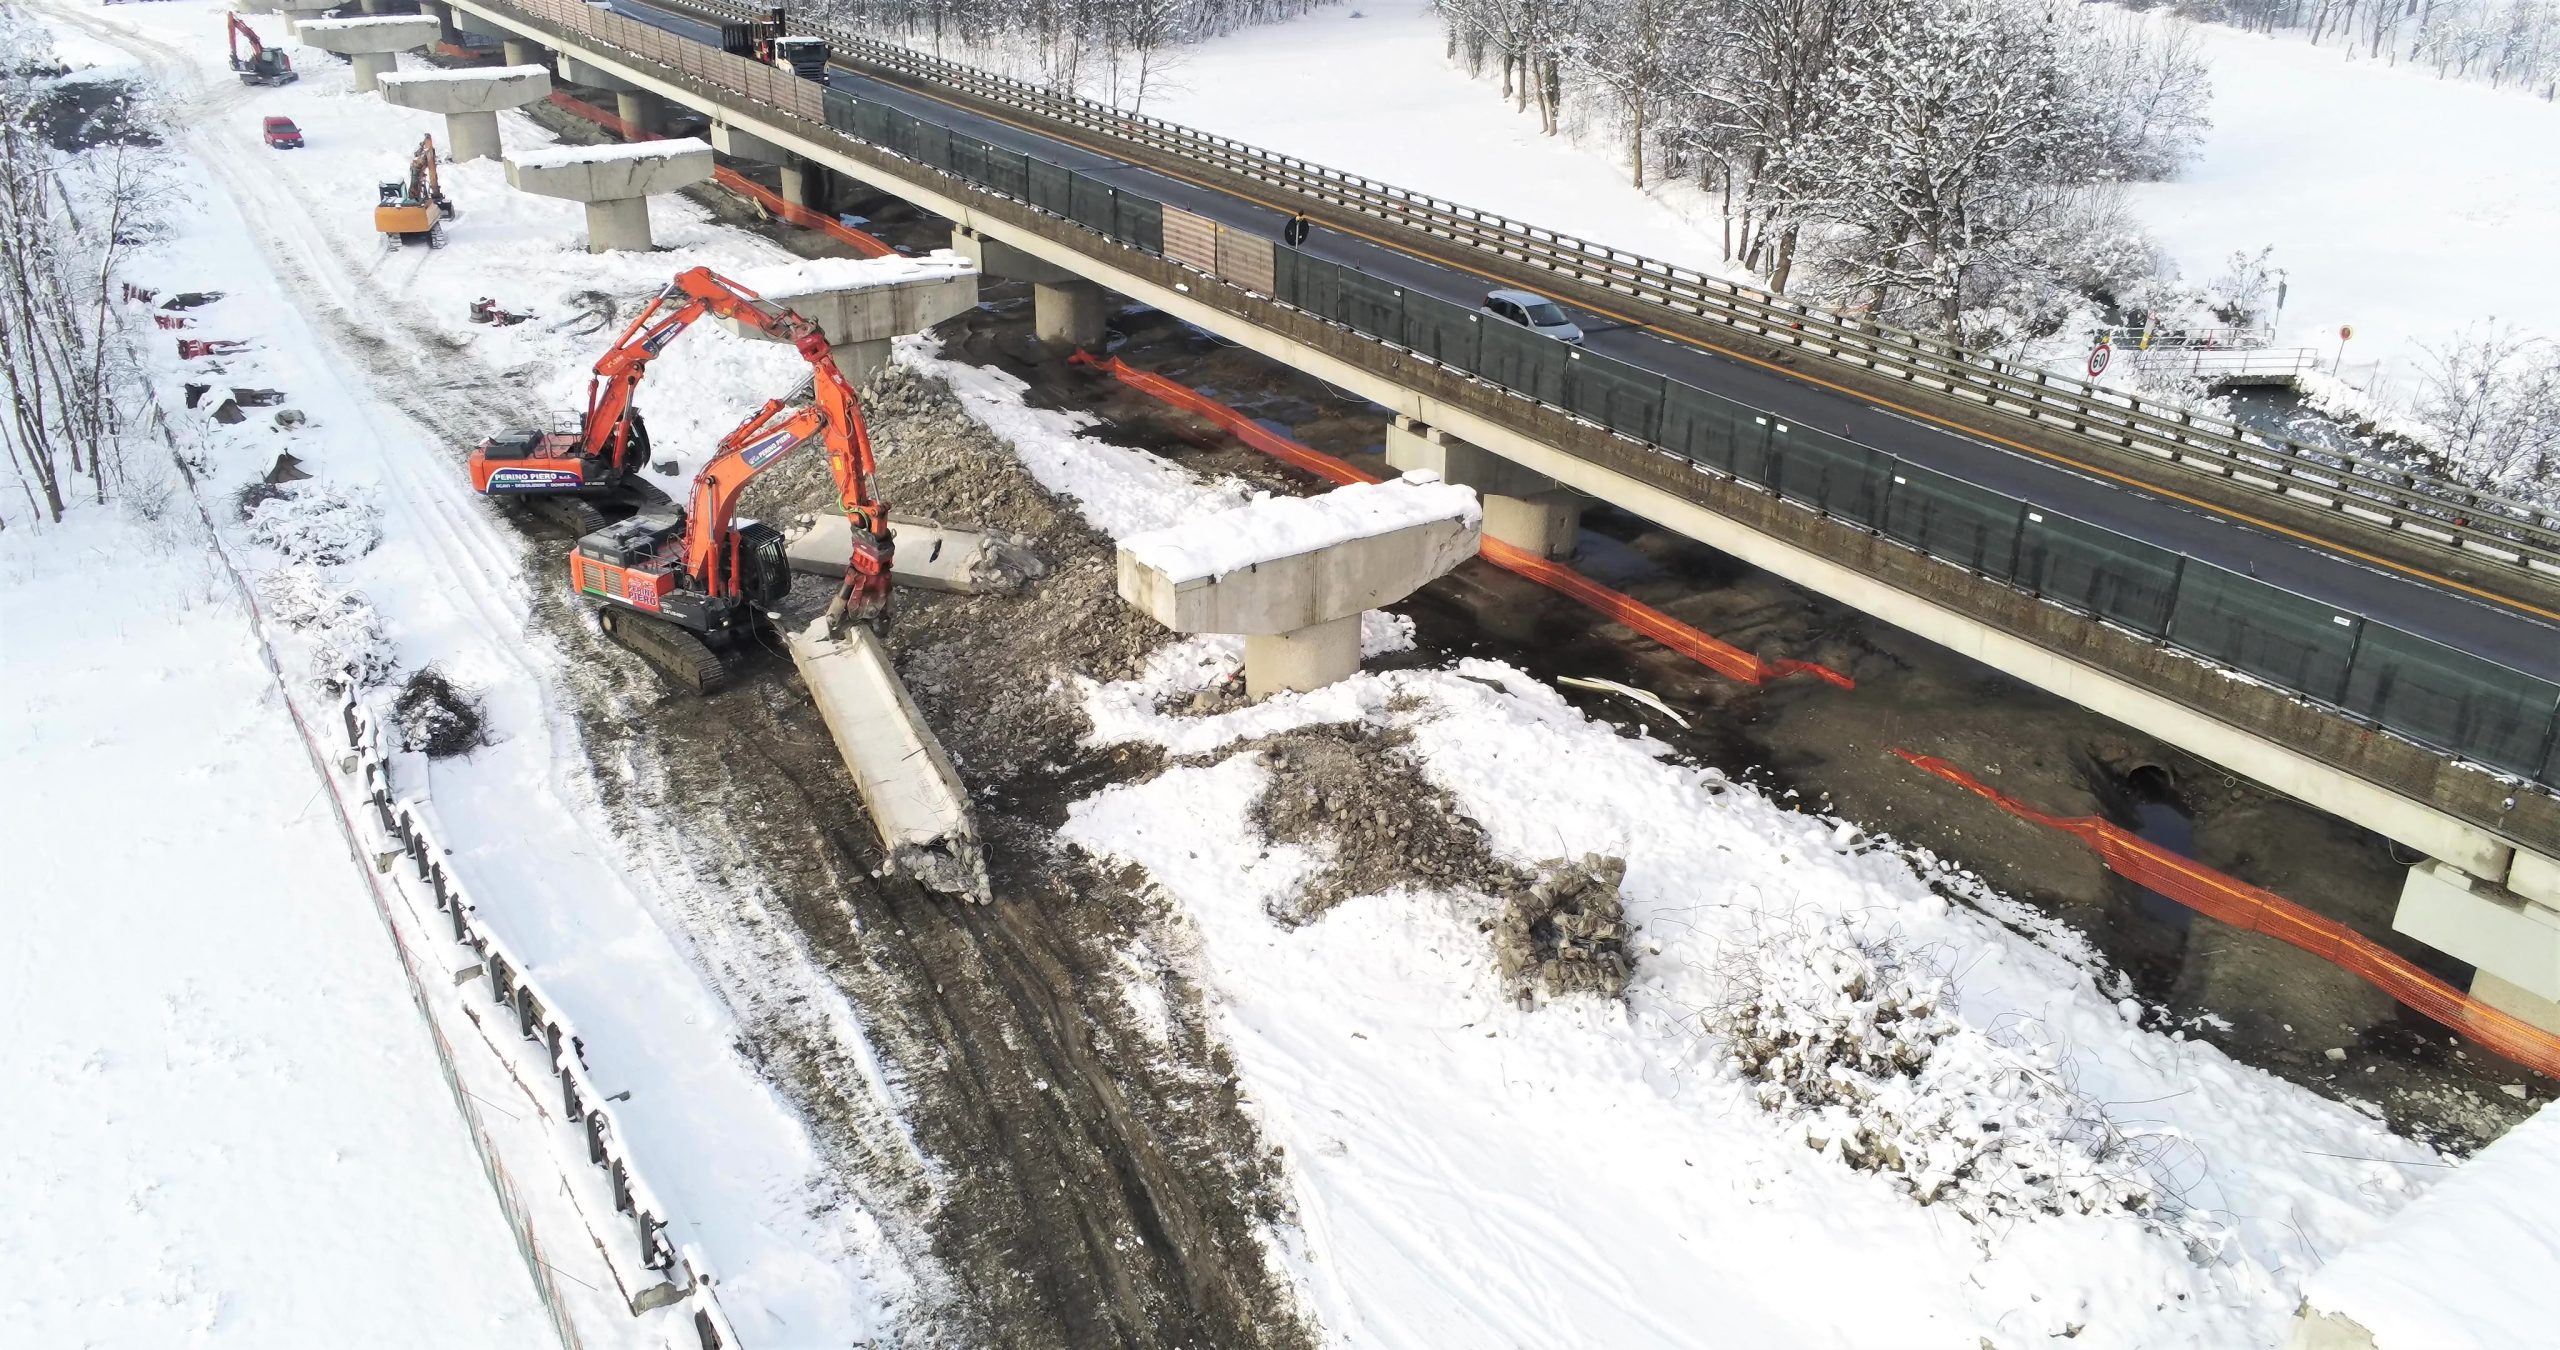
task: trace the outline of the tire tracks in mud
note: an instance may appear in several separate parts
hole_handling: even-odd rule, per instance
[[[706,701],[675,693],[595,635],[582,606],[550,584],[540,543],[491,529],[481,506],[433,477],[453,469],[384,455],[389,482],[430,525],[420,542],[439,566],[499,580],[521,570],[531,600],[482,585],[456,586],[454,600],[512,649],[521,678],[549,681],[578,717],[575,731],[555,725],[552,796],[565,805],[593,792],[633,879],[740,1019],[741,1051],[785,1091],[819,1138],[841,1193],[810,1197],[814,1216],[851,1201],[879,1220],[939,1306],[910,1310],[904,1340],[1027,1347],[1303,1345],[1311,1340],[1275,1284],[1253,1228],[1272,1219],[1234,1193],[1240,1140],[1183,1118],[1240,1119],[1233,1079],[1205,1040],[1184,1063],[1118,1049],[1139,1039],[1113,1022],[1119,975],[1108,963],[1109,926],[1077,920],[1097,881],[1033,827],[995,821],[1000,898],[992,907],[956,906],[901,877],[877,877],[881,857],[829,736],[786,663],[766,660],[739,687]],[[248,142],[217,122],[246,103],[240,91],[205,81],[171,45],[49,5],[48,13],[132,52],[197,115],[184,138],[242,214],[282,284],[378,399],[452,448],[515,420],[538,400],[371,284],[393,252],[363,260],[254,172]],[[529,630],[535,650],[506,639]]]

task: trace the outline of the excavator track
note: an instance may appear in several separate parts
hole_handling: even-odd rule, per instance
[[[729,684],[736,671],[736,662],[716,652],[690,631],[656,617],[620,607],[609,607],[599,612],[599,626],[609,640],[644,659],[661,672],[698,695],[717,694]]]

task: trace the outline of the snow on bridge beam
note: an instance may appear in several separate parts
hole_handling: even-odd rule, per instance
[[[507,155],[505,161],[510,185],[527,192],[586,203],[590,253],[653,247],[646,198],[711,178],[713,167],[711,146],[691,138],[617,145],[561,146]]]
[[[921,258],[827,259],[743,271],[732,278],[774,303],[781,304],[819,324],[846,379],[860,386],[887,361],[892,338],[921,332],[978,304],[978,273],[968,260],[946,249]],[[737,335],[759,339],[766,335],[734,320],[721,319],[722,326]]]
[[[375,91],[379,77],[397,69],[397,53],[422,48],[439,40],[442,26],[435,18],[413,15],[401,15],[332,19],[304,19],[298,23],[297,36],[305,45],[350,57],[353,64],[355,87],[361,92]]]
[[[1388,482],[1347,486],[1312,498],[1272,497],[1237,509],[1123,539],[1118,549],[1118,589],[1122,598],[1176,632],[1245,634],[1247,693],[1316,689],[1349,676],[1359,668],[1359,620],[1363,611],[1400,600],[1478,553],[1482,516],[1475,492],[1418,471]]]
[[[377,83],[386,103],[446,115],[448,156],[455,161],[500,157],[501,147],[495,112],[538,102],[550,93],[549,71],[538,65],[484,69],[431,70],[382,74]]]

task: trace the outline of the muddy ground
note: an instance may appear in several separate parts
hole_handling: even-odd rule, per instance
[[[1399,606],[1418,620],[1423,659],[1485,654],[1541,674],[1609,677],[1659,694],[1692,720],[1686,731],[1614,695],[1565,690],[1592,715],[1645,729],[1692,757],[1794,802],[1929,850],[2079,934],[2104,958],[2110,982],[2145,1003],[2152,1024],[2208,1039],[2243,1061],[2336,1097],[2374,1105],[2398,1128],[2460,1151],[2497,1136],[2560,1088],[2456,1040],[2353,975],[2284,944],[2201,918],[2112,874],[2076,839],[2030,825],[1893,759],[1896,746],[1943,756],[2040,809],[2063,815],[2102,815],[2351,926],[2461,986],[2469,969],[2392,931],[2389,922],[2407,862],[2385,839],[2250,784],[2155,740],[1637,518],[1593,503],[1576,565],[1653,606],[1761,656],[1817,659],[1858,679],[1854,693],[1802,678],[1756,689],[1728,682],[1522,579],[1477,563]],[[1031,383],[1032,401],[1096,414],[1107,439],[1151,449],[1205,473],[1230,473],[1278,490],[1313,492],[1325,486],[1238,445],[1212,427],[1098,376],[1050,360],[1028,336],[1027,289],[989,283],[988,306],[945,327],[952,354],[1004,368]],[[1201,389],[1319,449],[1383,470],[1384,410],[1152,311],[1129,307],[1112,318],[1112,349],[1135,364]]]

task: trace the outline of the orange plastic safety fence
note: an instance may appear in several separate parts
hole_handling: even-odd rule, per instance
[[[1853,679],[1816,663],[1790,660],[1767,661],[1723,642],[1562,565],[1496,540],[1484,539],[1480,555],[1490,563],[1553,589],[1732,679],[1753,685],[1795,674],[1811,675],[1844,688],[1855,688]],[[1071,362],[1101,370],[1133,388],[1213,420],[1242,441],[1293,466],[1337,484],[1374,483],[1380,476],[1275,432],[1248,417],[1176,381],[1135,369],[1116,358],[1098,358],[1080,351],[1070,357]]]
[[[2273,937],[2326,960],[2380,988],[2400,1002],[2523,1067],[2560,1077],[2560,1038],[2472,998],[2356,931],[2264,890],[2200,865],[2097,817],[2058,818],[2036,810],[1988,786],[1942,759],[1897,748],[1893,753],[1918,768],[1983,797],[2022,819],[2076,836],[2091,846],[2111,870],[2214,919]]]
[[[756,200],[774,215],[796,226],[823,231],[869,258],[894,255],[895,248],[874,236],[845,224],[830,215],[799,206],[732,169],[715,168],[714,179],[721,187]],[[618,115],[555,90],[548,98],[552,104],[615,133],[626,142],[664,139],[656,133],[645,131]]]

